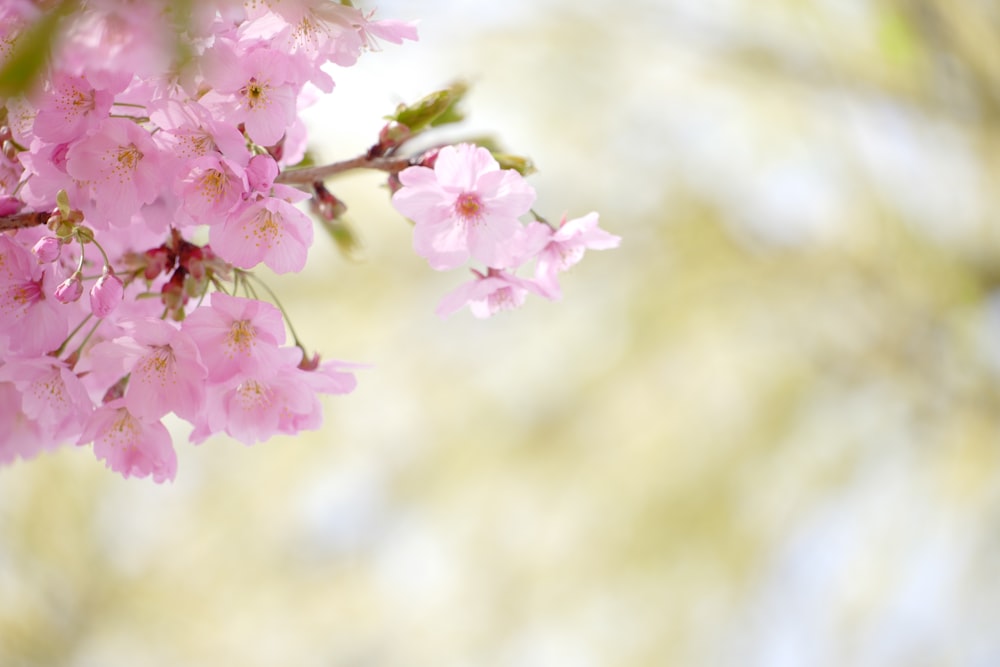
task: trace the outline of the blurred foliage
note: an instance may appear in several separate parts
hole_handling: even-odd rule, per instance
[[[496,108],[523,122],[503,139],[530,149],[542,168],[534,179],[545,215],[600,209],[604,227],[624,237],[620,250],[589,255],[564,281],[565,298],[480,324],[463,314],[438,323],[431,305],[460,279],[431,272],[409,252],[408,231],[379,194],[349,201],[369,262],[349,266],[319,242],[308,274],[277,280],[301,336],[345,358],[376,362],[354,395],[328,403],[324,431],[249,448],[218,440],[196,449],[181,445],[178,482],[167,488],[114,478],[80,448],[0,470],[0,665],[416,665],[551,666],[995,664],[1000,650],[991,622],[1000,612],[995,518],[1000,514],[1000,310],[998,121],[1000,12],[991,3],[787,1],[699,3],[630,0],[609,16],[606,3],[567,2],[528,7],[535,21],[465,26],[449,55],[477,80],[466,104],[471,116]],[[373,190],[377,178],[338,181],[337,194]]]

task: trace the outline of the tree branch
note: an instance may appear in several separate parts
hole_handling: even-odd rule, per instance
[[[354,169],[372,169],[384,171],[390,173],[396,173],[411,165],[409,158],[371,158],[366,155],[362,155],[348,160],[315,167],[296,169],[281,172],[276,178],[275,182],[287,184],[300,184],[304,185],[323,180],[337,174]]]
[[[42,211],[40,212],[32,212],[20,213],[4,216],[0,216],[0,231],[7,231],[31,227],[46,224],[52,213],[49,211]]]

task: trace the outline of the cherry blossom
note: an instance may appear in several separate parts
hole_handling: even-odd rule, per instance
[[[535,191],[515,170],[502,170],[487,149],[470,144],[444,147],[437,155],[433,169],[421,166],[410,167],[398,175],[403,187],[392,197],[395,208],[415,222],[413,241],[415,252],[427,259],[432,268],[439,270],[456,268],[472,258],[496,268],[508,266],[513,258],[512,240],[522,224],[517,219],[529,210],[535,198]]]

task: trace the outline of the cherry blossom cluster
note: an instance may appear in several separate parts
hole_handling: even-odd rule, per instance
[[[349,168],[387,171],[394,207],[413,222],[413,247],[435,270],[454,269],[471,259],[484,264],[473,280],[446,297],[437,311],[444,316],[466,305],[480,318],[522,303],[528,291],[553,300],[560,294],[556,275],[581,259],[584,250],[615,247],[619,239],[597,228],[597,213],[552,226],[531,211],[535,195],[523,176],[525,163],[468,143],[433,146],[405,156],[414,138],[438,125],[461,119],[455,107],[465,88],[458,84],[397,110],[366,154],[330,165],[306,166],[307,131],[299,113],[322,94],[333,92],[336,68],[353,66],[364,51],[417,39],[415,24],[384,19],[332,0],[203,0],[181,13],[170,0],[50,2],[7,0],[0,4],[0,366],[0,464],[66,444],[91,445],[96,457],[123,476],[173,480],[178,463],[166,417],[187,422],[194,444],[221,432],[248,444],[319,427],[322,415],[318,394],[346,394],[355,387],[354,365],[308,354],[271,291],[252,270],[262,264],[278,274],[303,270],[317,223],[343,244],[351,244],[342,201],[326,188],[325,180]],[[38,73],[14,91],[2,79],[37,66]],[[534,263],[532,277],[516,277],[517,269]]]
[[[398,174],[401,186],[393,196],[394,207],[415,222],[413,240],[414,250],[436,270],[454,269],[473,259],[486,265],[486,273],[473,269],[474,278],[445,297],[436,311],[444,317],[467,305],[475,316],[485,319],[498,311],[520,307],[529,292],[554,300],[562,295],[556,275],[579,261],[587,248],[604,249],[616,247],[621,239],[598,228],[598,215],[594,213],[568,222],[564,216],[557,229],[538,217],[526,226],[519,219],[530,211],[535,199],[535,191],[515,169],[503,169],[487,149],[470,144],[444,147]],[[517,268],[535,262],[534,278],[516,277]]]

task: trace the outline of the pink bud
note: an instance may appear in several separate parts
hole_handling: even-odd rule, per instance
[[[15,197],[7,195],[4,195],[0,197],[0,216],[5,216],[17,213],[25,204]]]
[[[124,287],[122,282],[109,267],[105,266],[103,274],[91,289],[90,294],[90,303],[93,314],[99,318],[104,318],[114,310],[123,299]]]
[[[59,239],[53,236],[44,236],[33,246],[32,251],[36,256],[40,263],[50,263],[58,259],[62,245]]]
[[[76,301],[82,296],[83,288],[82,281],[79,273],[75,273],[55,288],[54,295],[55,299],[61,303],[68,304]]]

